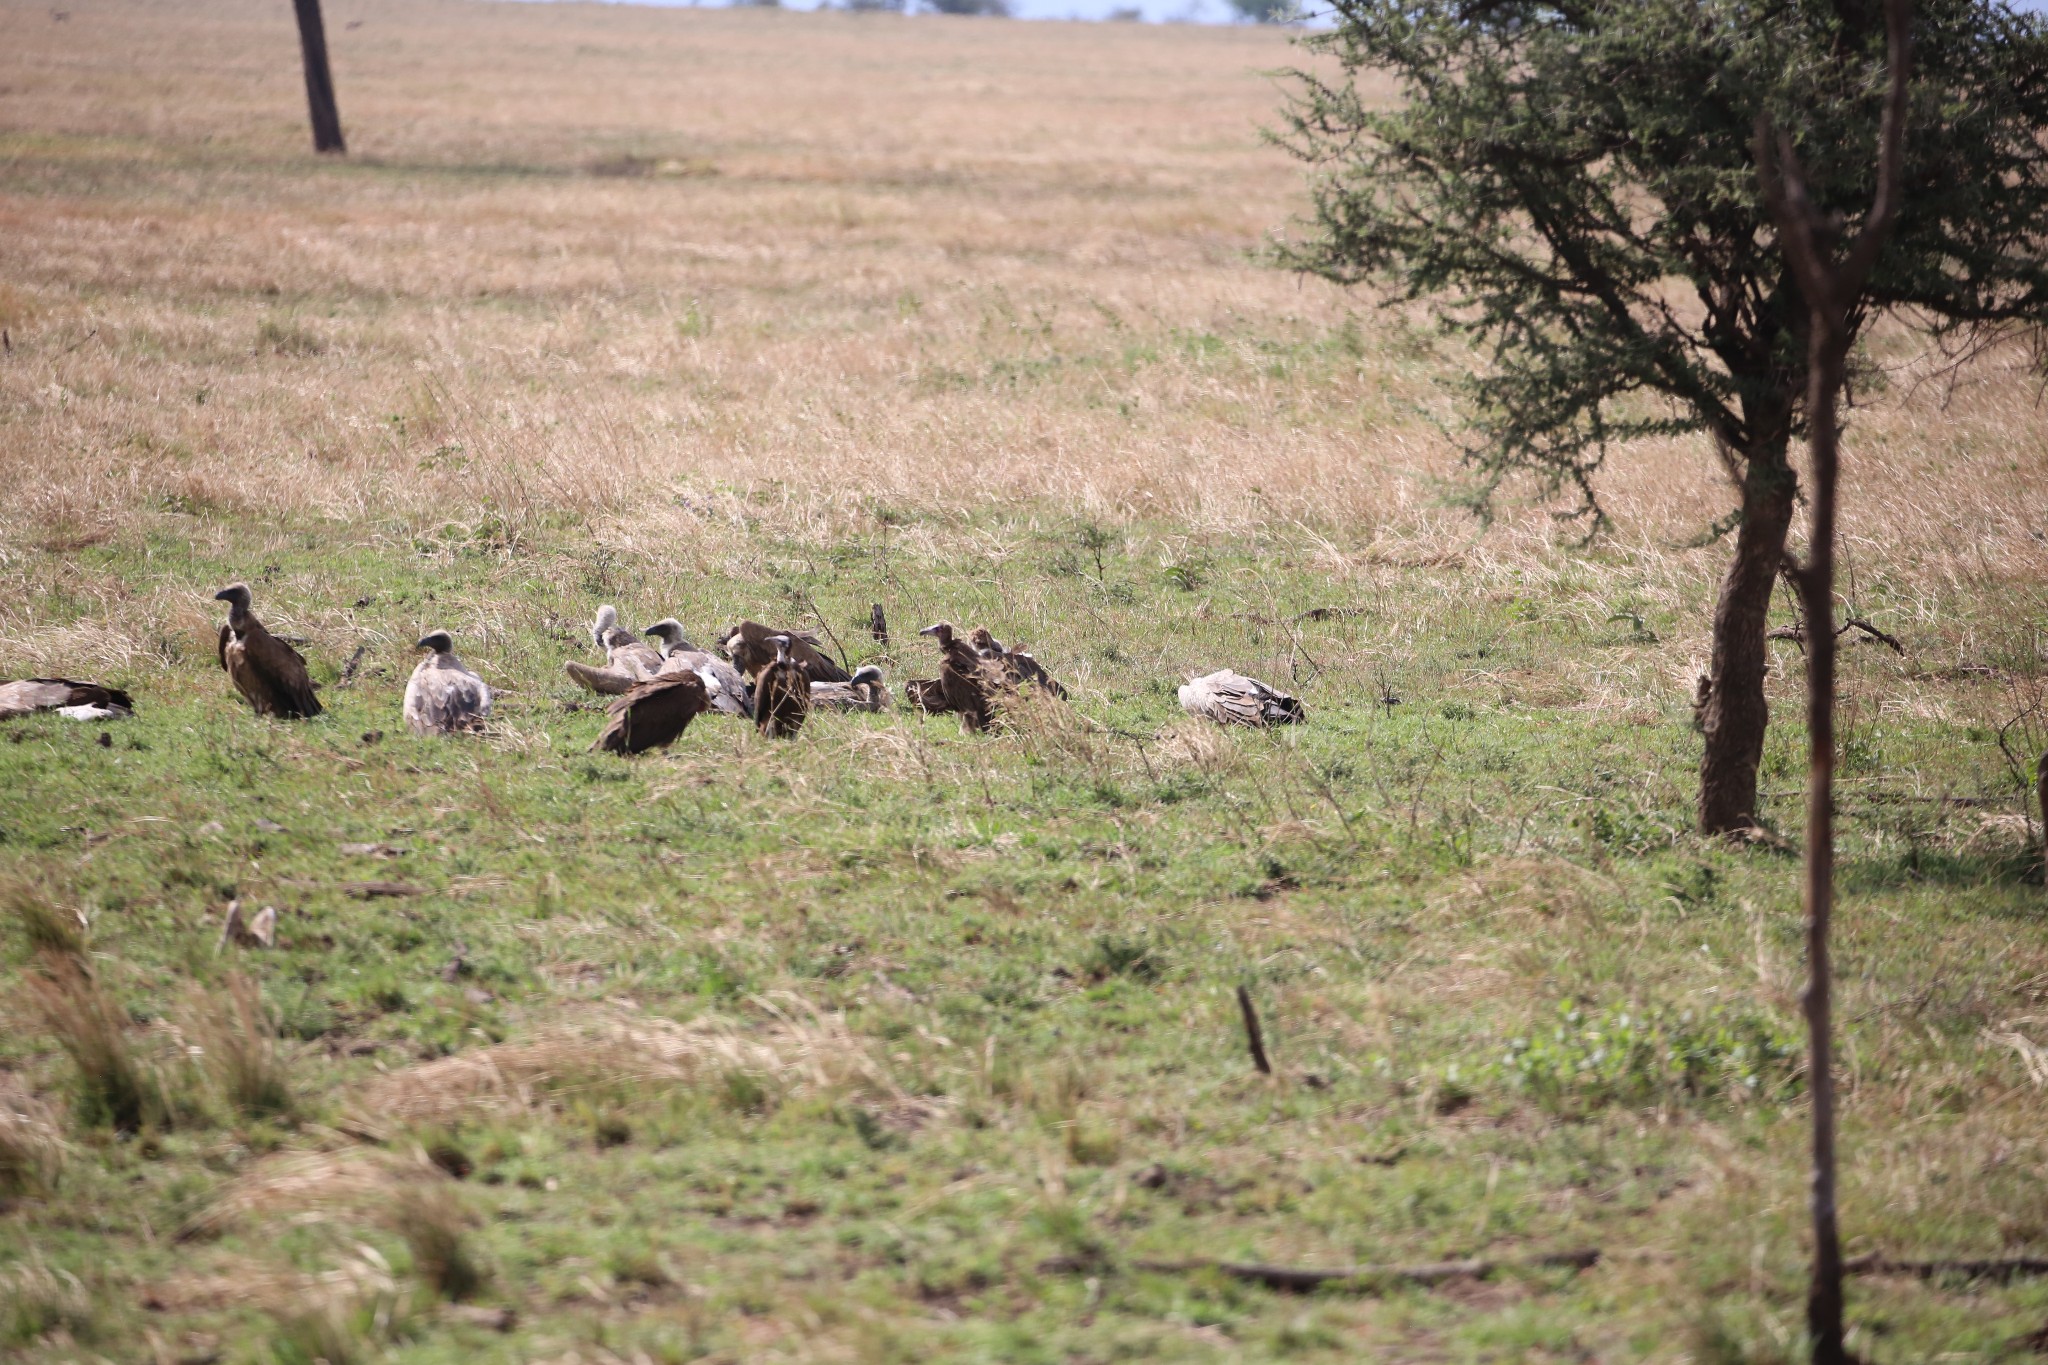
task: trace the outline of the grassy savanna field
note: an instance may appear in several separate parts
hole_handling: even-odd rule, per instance
[[[0,1352],[31,1360],[1782,1360],[1797,1349],[1805,1248],[1797,859],[1692,837],[1691,701],[1725,546],[1687,548],[1729,503],[1703,442],[1618,451],[1604,489],[1617,529],[1590,547],[1527,501],[1488,527],[1453,507],[1457,441],[1445,382],[1479,363],[1408,312],[1266,270],[1254,250],[1303,203],[1299,171],[1260,139],[1289,50],[1272,32],[777,13],[329,0],[348,159],[311,157],[288,5],[81,2],[0,7],[0,675],[60,672],[129,686],[139,715],[104,727],[39,716],[0,730]],[[1838,973],[1848,1251],[1955,1257],[2048,1252],[2048,912],[2016,771],[2048,742],[2048,422],[2024,354],[1994,352],[1947,379],[1910,332],[1874,343],[1885,379],[1848,433],[1848,605],[1904,644],[1846,649]],[[898,683],[936,668],[915,628],[943,616],[1028,645],[1074,695],[986,738],[919,714],[819,715],[794,743],[706,717],[670,752],[629,762],[587,752],[604,716],[560,671],[604,600],[635,626],[675,613],[701,641],[743,616],[821,630]],[[2048,1283],[1856,1278],[1852,1345],[1871,1361],[2029,1359],[2048,1320]],[[1136,1263],[1204,1255],[1323,1266],[1583,1249],[1601,1263],[1419,1288],[1372,1281],[1302,1297]],[[295,725],[250,716],[214,662],[215,589],[241,577],[273,630],[304,640],[328,713]],[[500,694],[487,736],[416,741],[397,715],[415,637],[439,624]],[[1228,664],[1301,694],[1309,726],[1225,734],[1180,715],[1175,685]],[[1797,646],[1777,644],[1768,817],[1796,842],[1803,766]],[[98,1037],[131,1060],[147,1123],[114,1136],[72,1054]],[[273,948],[219,943],[228,901],[280,911]],[[1258,1002],[1276,1074],[1251,1070],[1233,992]],[[896,631],[884,648],[863,627],[878,600]]]

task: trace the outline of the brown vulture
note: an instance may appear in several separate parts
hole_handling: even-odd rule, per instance
[[[992,700],[995,693],[1004,689],[1004,681],[997,676],[966,640],[959,637],[950,622],[940,622],[923,629],[920,634],[933,637],[941,648],[940,691],[945,710],[960,713],[964,730],[971,733],[988,729],[993,709]]]
[[[813,683],[809,685],[811,707],[816,708],[878,712],[888,709],[890,702],[881,668],[868,664],[855,669],[849,681],[844,683]]]
[[[34,678],[0,683],[0,721],[49,709],[70,719],[85,720],[120,718],[133,715],[133,701],[125,691],[95,683],[66,679]]]
[[[930,714],[942,714],[948,711],[940,679],[909,679],[904,686],[905,698],[909,705]]]
[[[681,671],[642,682],[609,705],[610,721],[592,749],[627,756],[670,745],[683,734],[691,720],[709,709],[709,697],[702,679],[692,672]]]
[[[789,636],[780,634],[770,638],[776,652],[774,660],[756,678],[754,716],[758,731],[766,737],[792,738],[801,730],[810,708],[810,682],[802,666],[794,660]]]
[[[487,684],[454,655],[452,635],[437,628],[417,641],[417,648],[430,652],[417,663],[404,693],[403,714],[408,728],[416,735],[448,734],[480,729],[490,712],[493,697]]]
[[[664,655],[661,671],[666,674],[686,669],[695,673],[705,681],[712,708],[724,714],[750,717],[753,713],[753,693],[745,678],[734,665],[700,649],[686,638],[680,622],[671,616],[646,627],[643,634],[659,641]]]
[[[778,634],[788,637],[791,658],[813,682],[844,682],[849,680],[849,674],[821,651],[816,636],[794,631],[778,631],[751,621],[743,621],[725,633],[720,645],[727,656],[743,674],[753,678],[776,660],[776,648],[773,641]]]
[[[1306,710],[1298,699],[1278,691],[1258,680],[1226,669],[1195,678],[1178,690],[1182,708],[1190,714],[1224,725],[1263,726],[1281,724],[1305,723]]]
[[[218,659],[239,693],[247,700],[258,715],[308,719],[322,713],[303,658],[294,648],[273,636],[250,611],[251,593],[246,584],[236,583],[218,592],[215,599],[229,603],[229,615],[218,636]]]
[[[1033,655],[1024,651],[1003,646],[984,628],[977,627],[969,637],[977,657],[993,667],[1013,685],[1033,683],[1064,701],[1067,696],[1065,688],[1051,677]]]

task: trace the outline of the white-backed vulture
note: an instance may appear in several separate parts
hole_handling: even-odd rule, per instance
[[[775,660],[761,671],[755,682],[755,719],[758,731],[766,737],[793,738],[802,728],[810,709],[810,681],[801,665],[794,661],[789,636],[778,634],[770,638],[776,652]]]
[[[600,607],[593,624],[592,637],[597,646],[606,653],[608,665],[613,669],[625,672],[637,682],[656,676],[661,671],[662,656],[660,651],[618,625],[618,615],[615,607],[607,604]]]
[[[951,623],[941,621],[925,628],[919,633],[934,638],[942,651],[939,687],[945,710],[960,713],[964,730],[973,733],[987,730],[993,711],[992,696],[1001,686],[990,668],[966,640],[959,637]]]
[[[1281,724],[1304,723],[1307,718],[1305,709],[1298,699],[1278,691],[1257,680],[1226,669],[1195,678],[1180,688],[1178,693],[1182,708],[1190,714],[1225,725],[1261,726]]]
[[[724,714],[736,716],[751,716],[753,711],[753,693],[745,678],[734,665],[700,649],[685,636],[680,622],[671,616],[644,629],[643,634],[660,642],[664,656],[661,671],[667,673],[683,669],[694,672],[705,681],[712,708]]]
[[[996,668],[1013,686],[1031,682],[1063,700],[1068,696],[1064,687],[1051,677],[1039,662],[1028,652],[1004,646],[985,629],[977,627],[970,636],[970,641],[978,657]]]
[[[488,685],[454,655],[452,634],[437,628],[418,640],[417,647],[430,652],[417,663],[404,693],[403,715],[408,728],[416,735],[448,734],[479,729],[491,711],[492,695]]]
[[[744,621],[724,633],[720,642],[721,648],[743,674],[753,678],[775,661],[776,651],[773,641],[777,635],[787,636],[792,660],[805,671],[809,680],[815,682],[843,682],[849,679],[848,673],[823,653],[816,636],[794,631],[778,631],[751,621]]]
[[[221,664],[236,688],[258,715],[310,719],[322,711],[307,670],[305,660],[294,648],[273,636],[250,611],[251,593],[246,584],[236,583],[215,594],[215,599],[229,603],[229,617],[219,631],[217,652]]]
[[[45,710],[54,711],[70,719],[84,720],[120,718],[133,715],[133,701],[125,691],[95,683],[66,679],[35,678],[0,683],[0,721]]]
[[[855,669],[849,681],[844,683],[809,683],[811,707],[818,708],[879,712],[889,708],[890,700],[882,671],[877,665],[867,664]]]
[[[611,719],[592,749],[627,756],[670,745],[683,734],[691,720],[709,708],[709,698],[702,679],[692,672],[683,671],[642,682],[607,707]]]

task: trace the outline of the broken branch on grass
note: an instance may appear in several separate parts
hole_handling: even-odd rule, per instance
[[[1426,1286],[1467,1279],[1485,1279],[1502,1270],[1559,1268],[1580,1271],[1597,1265],[1603,1254],[1597,1247],[1502,1260],[1467,1259],[1414,1264],[1363,1265],[1322,1269],[1224,1261],[1206,1258],[1178,1260],[1135,1260],[1129,1268],[1150,1273],[1181,1274],[1209,1271],[1283,1292],[1309,1292],[1331,1284],[1399,1283]],[[1089,1268],[1062,1258],[1040,1264],[1043,1271],[1056,1272]]]
[[[1245,1026],[1249,1048],[1255,1068],[1263,1075],[1272,1075],[1272,1068],[1264,1047],[1261,1027],[1252,999],[1246,986],[1239,984],[1236,994]]]
[[[1850,617],[1834,631],[1837,639],[1853,629],[1858,630],[1886,645],[1903,657],[1905,651],[1902,643],[1899,639],[1862,618]],[[1799,646],[1803,653],[1807,638],[1806,627],[1802,624],[1775,628],[1767,632],[1767,639],[1789,641]]]
[[[1931,1279],[1954,1275],[1969,1278],[2008,1281],[2019,1278],[2048,1275],[2048,1258],[2016,1257],[1973,1259],[1900,1259],[1873,1252],[1850,1258],[1844,1262],[1843,1270],[1859,1274],[1904,1276]]]

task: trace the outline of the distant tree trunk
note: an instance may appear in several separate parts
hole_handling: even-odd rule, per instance
[[[346,150],[330,69],[319,0],[293,0],[301,39],[304,70],[315,152],[345,154]]]
[[[1809,774],[1806,805],[1805,888],[1808,982],[1803,998],[1810,1048],[1808,1076],[1812,1105],[1812,1169],[1810,1206],[1815,1244],[1807,1304],[1808,1334],[1814,1365],[1848,1365],[1837,1201],[1836,1098],[1832,1069],[1831,960],[1834,854],[1835,686],[1834,575],[1839,459],[1838,405],[1853,335],[1849,317],[1897,216],[1901,196],[1903,132],[1908,102],[1911,0],[1885,0],[1889,68],[1873,203],[1860,230],[1837,261],[1841,219],[1815,207],[1791,137],[1774,133],[1767,117],[1759,117],[1756,151],[1760,180],[1778,226],[1779,245],[1798,282],[1810,314],[1808,414],[1812,483],[1812,520],[1805,562],[1786,565],[1800,592],[1807,629]]]
[[[1757,825],[1758,775],[1769,717],[1765,692],[1768,614],[1782,563],[1797,492],[1796,478],[1786,459],[1786,437],[1780,437],[1772,446],[1748,452],[1734,555],[1723,581],[1714,613],[1709,671],[1699,716],[1705,739],[1700,771],[1699,825],[1703,833],[1715,836],[1736,834]]]

